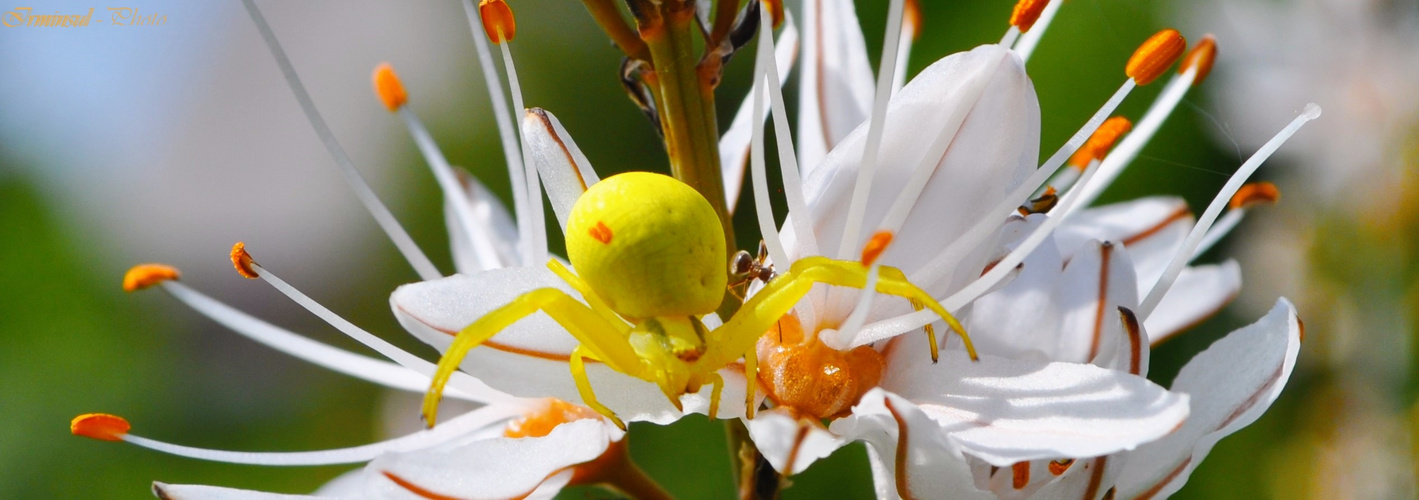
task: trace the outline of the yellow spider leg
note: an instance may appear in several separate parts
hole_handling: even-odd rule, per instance
[[[607,306],[601,298],[592,290],[588,284],[559,261],[554,258],[549,260],[547,266],[564,281],[580,294],[589,306],[609,322],[615,324],[624,323],[624,320]]]
[[[578,346],[573,351],[570,357],[570,369],[578,391],[583,401],[586,405],[609,419],[621,429],[626,431],[626,425],[608,408],[600,403],[595,396],[585,369],[584,360],[586,353],[582,346]]]
[[[795,262],[788,271],[767,284],[758,294],[748,300],[737,314],[723,325],[725,345],[716,361],[726,364],[732,360],[727,358],[752,349],[760,335],[783,315],[790,311],[815,283],[861,288],[866,284],[867,268],[856,262],[834,260],[823,257],[808,257]],[[920,301],[939,315],[961,336],[972,359],[977,359],[973,344],[955,318],[930,296],[909,282],[892,276],[901,271],[888,271],[888,276],[881,276],[876,291]]]
[[[470,350],[480,345],[513,323],[540,310],[545,312],[566,329],[596,359],[603,361],[614,370],[644,379],[639,357],[627,341],[626,325],[609,323],[588,307],[560,290],[553,288],[542,288],[525,293],[507,304],[488,313],[458,333],[453,343],[440,360],[423,404],[422,413],[427,424],[432,427],[436,420],[437,409],[446,383]]]
[[[939,350],[938,341],[932,324],[928,323],[923,328],[928,337],[931,358],[935,363],[939,358]],[[890,278],[896,280],[906,281],[907,279],[902,271],[898,268],[886,266],[879,267],[879,283],[881,278]],[[912,299],[909,302],[915,311],[919,311],[925,308],[924,304],[920,300]]]
[[[717,418],[718,410],[723,388],[725,384],[723,377],[716,372],[708,372],[707,377],[712,385],[710,404],[708,415],[710,419]]]
[[[755,412],[755,393],[758,385],[757,374],[757,351],[752,349],[744,354],[745,366],[746,388],[746,415],[748,419],[753,419]]]

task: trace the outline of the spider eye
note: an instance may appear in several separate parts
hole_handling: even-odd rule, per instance
[[[661,316],[692,316],[710,313],[720,304],[727,284],[725,238],[718,216],[708,202],[693,188],[668,176],[644,172],[629,172],[610,177],[592,186],[574,204],[567,223],[567,244],[568,256],[575,270],[612,309],[629,318],[649,318]]]

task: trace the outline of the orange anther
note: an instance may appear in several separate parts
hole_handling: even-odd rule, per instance
[[[611,229],[602,222],[598,221],[595,226],[588,229],[589,235],[603,244],[608,244],[612,241],[613,233]]]
[[[1058,460],[1051,461],[1048,465],[1048,469],[1051,474],[1055,476],[1062,475],[1074,463],[1074,459],[1064,459]]]
[[[593,410],[558,399],[549,399],[546,407],[529,413],[520,418],[509,422],[504,432],[504,436],[510,438],[543,437],[551,433],[555,428],[561,424],[589,418],[601,418],[601,415]]]
[[[394,112],[407,102],[407,92],[392,67],[389,63],[381,63],[375,69],[372,76],[374,91],[389,111]]]
[[[232,263],[239,274],[244,277],[250,279],[258,279],[259,275],[253,267],[254,262],[249,254],[244,248],[244,242],[237,242],[232,248],[230,256]]]
[[[75,435],[108,441],[121,441],[123,436],[127,434],[132,427],[124,418],[113,415],[98,413],[79,415],[71,421],[71,433]]]
[[[1048,4],[1050,0],[1019,0],[1015,6],[1010,19],[1010,24],[1018,28],[1023,33],[1028,31],[1038,19],[1044,9]]]
[[[772,23],[772,27],[776,29],[782,26],[784,18],[784,8],[782,0],[762,0],[771,16]]]
[[[496,44],[515,39],[516,23],[511,9],[504,0],[480,0],[479,5],[479,11],[486,34],[491,41]]]
[[[910,27],[913,41],[919,37],[922,30],[922,16],[918,0],[906,0],[904,4],[904,25]]]
[[[1103,159],[1121,136],[1131,130],[1132,124],[1128,119],[1120,116],[1116,116],[1108,119],[1095,131],[1081,148],[1069,159],[1068,163],[1081,170],[1085,169],[1090,162]]]
[[[1184,72],[1196,65],[1197,71],[1192,85],[1198,85],[1207,78],[1214,64],[1217,52],[1215,37],[1209,33],[1188,52],[1180,68],[1180,72]]]
[[[161,264],[140,264],[128,269],[123,279],[123,291],[128,292],[144,289],[168,280],[177,280],[180,276],[179,271],[173,267]]]
[[[1030,462],[1018,462],[1012,465],[1012,487],[1017,490],[1025,488],[1029,484],[1030,472]]]
[[[1126,65],[1125,73],[1140,86],[1150,83],[1170,67],[1183,53],[1186,48],[1186,41],[1180,33],[1173,29],[1164,29],[1147,39],[1133,54]]]
[[[861,260],[864,266],[871,266],[881,255],[887,248],[893,240],[894,234],[889,231],[877,231],[870,239],[864,247]]]
[[[1241,187],[1231,199],[1229,205],[1230,209],[1246,208],[1259,203],[1265,203],[1272,204],[1279,200],[1280,194],[1279,189],[1273,184],[1269,182],[1258,182],[1247,184]]]

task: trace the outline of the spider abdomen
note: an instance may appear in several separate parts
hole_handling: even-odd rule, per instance
[[[718,217],[708,202],[694,189],[671,177],[647,172],[628,172],[607,178],[589,188],[574,204],[567,225],[567,247],[569,259],[576,271],[611,309],[629,318],[648,318],[666,316],[696,316],[712,312],[721,302],[727,282],[725,240]]]

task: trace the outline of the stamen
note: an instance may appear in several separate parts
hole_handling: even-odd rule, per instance
[[[782,92],[782,83],[776,61],[777,50],[771,32],[764,30],[761,24],[761,56],[767,60],[762,64],[768,79],[767,88],[774,122],[776,144],[778,148],[783,188],[789,209],[789,217],[793,222],[797,247],[800,251],[800,255],[814,255],[818,253],[816,238],[811,223],[800,175],[799,166],[788,121],[788,116]]]
[[[764,151],[764,125],[762,120],[753,120],[752,125],[750,156],[751,181],[755,202],[755,209],[763,244],[767,248],[770,258],[775,262],[789,262],[772,213],[772,207],[767,185]],[[751,93],[753,117],[763,116],[765,86],[773,83],[766,81],[767,67],[776,64],[766,59],[771,52],[765,42],[771,35],[767,26],[760,24],[760,44],[756,53],[754,82]],[[776,124],[776,135],[781,137],[787,133],[787,129],[778,129]]]
[[[894,234],[889,231],[879,231],[873,235],[863,249],[861,261],[863,265],[869,267],[873,265],[887,248],[894,238]]]
[[[348,336],[374,350],[394,362],[431,380],[436,370],[435,365],[391,344],[356,326],[318,303],[275,275],[254,262],[239,242],[232,250],[234,264],[240,262],[246,265],[236,265],[240,273],[244,267],[250,272],[252,279],[258,277],[265,281],[292,300]],[[477,381],[470,376],[458,377],[459,372],[455,372],[454,382],[460,382],[456,386],[468,394],[486,393],[486,386],[479,383],[471,384],[467,381]]]
[[[1048,2],[1032,28],[1023,34],[1014,45],[1014,49],[1020,56],[1022,61],[1027,62],[1062,5],[1064,1]]]
[[[392,67],[389,63],[381,63],[375,69],[372,76],[373,85],[376,93],[389,111],[395,112],[407,102],[407,92]]]
[[[249,279],[257,279],[260,277],[253,268],[255,264],[248,252],[246,252],[243,242],[236,242],[232,248],[230,254],[230,259],[237,272],[243,277]]]
[[[520,127],[515,130],[520,144],[519,151],[523,160],[526,179],[527,198],[529,203],[528,219],[523,242],[523,248],[526,263],[541,262],[547,260],[546,224],[538,173],[526,140]],[[521,113],[526,112],[515,66],[508,43],[499,43],[506,72],[514,111]],[[497,20],[497,23],[513,24],[511,9],[501,0],[483,0],[480,4],[480,13],[495,12],[495,16],[505,17],[507,21]],[[484,10],[487,5],[499,5],[490,11]],[[511,33],[498,32],[506,35],[505,40],[511,41]],[[502,24],[497,24],[496,28],[501,30],[507,27]],[[485,27],[487,23],[485,15]]]
[[[527,410],[526,405],[513,404],[485,406],[449,421],[435,429],[420,431],[397,438],[356,447],[306,452],[243,452],[198,448],[164,442],[127,433],[130,425],[120,417],[103,414],[89,414],[76,417],[71,424],[71,431],[76,435],[111,441],[124,441],[138,446],[173,455],[203,460],[229,463],[274,466],[311,466],[367,462],[384,453],[410,451],[429,447],[491,426],[513,417]]]
[[[430,378],[400,365],[357,354],[309,339],[273,325],[241,311],[177,282],[162,282],[161,288],[199,313],[243,336],[279,351],[330,370],[391,388],[419,393],[426,392]],[[448,392],[461,399],[485,403],[510,401],[517,399],[491,388],[470,376],[458,383],[459,389]]]
[[[1179,69],[1180,74],[1196,68],[1193,85],[1200,84],[1209,75],[1215,61],[1217,51],[1215,37],[1211,34],[1207,34],[1188,53]]]
[[[514,38],[516,30],[515,18],[509,6],[502,0],[480,0],[478,8],[484,30],[489,40],[496,44],[500,44],[505,41],[510,41]]]
[[[1086,168],[1094,161],[1101,161],[1119,138],[1132,129],[1132,124],[1128,119],[1121,116],[1116,116],[1108,119],[1100,127],[1076,153],[1066,163],[1081,171]]]
[[[180,279],[180,273],[176,268],[162,264],[140,264],[129,269],[125,274],[122,287],[125,292],[131,292],[147,288],[166,281]]]
[[[1136,81],[1140,86],[1150,83],[1170,67],[1183,53],[1186,48],[1186,41],[1178,31],[1171,29],[1165,29],[1148,38],[1135,52],[1126,65],[1125,74]]]
[[[875,169],[882,136],[887,105],[892,93],[891,79],[894,75],[890,69],[895,68],[898,42],[900,38],[903,19],[904,0],[891,0],[887,18],[888,22],[884,39],[882,56],[877,78],[875,96],[862,159],[850,203],[842,238],[839,244],[838,258],[843,261],[849,258],[853,249],[858,247],[858,240]]]
[[[1322,111],[1318,105],[1310,103],[1305,108],[1302,113],[1248,159],[1226,183],[1203,214],[1166,269],[1141,303],[1137,315],[1145,321],[1161,300],[1192,256],[1211,225],[1217,218],[1224,207],[1247,179],[1259,168],[1261,164],[1306,123],[1320,116]]]
[[[463,0],[465,13],[469,21],[478,58],[487,88],[508,170],[514,204],[514,212],[519,230],[519,244],[525,247],[531,239],[530,208],[523,164],[516,133],[513,129],[513,122],[496,68],[493,62],[488,40],[485,36],[479,36],[477,32],[482,24],[478,11],[470,0]],[[522,265],[534,265],[536,262],[523,262]]]
[[[113,415],[100,413],[92,413],[78,416],[71,420],[71,433],[78,436],[88,437],[93,439],[109,441],[121,441],[132,427],[124,418]]]
[[[1015,6],[1009,22],[1013,26],[1018,28],[1021,33],[1028,32],[1035,23],[1040,17],[1043,11],[1049,3],[1049,0],[1019,0]]]
[[[770,14],[772,23],[772,28],[777,29],[781,27],[785,19],[785,12],[783,2],[782,0],[762,0],[763,4],[767,5],[767,10]]]
[[[1229,211],[1217,220],[1193,253],[1192,260],[1205,253],[1234,229],[1242,221],[1248,208],[1254,205],[1263,203],[1274,204],[1279,200],[1280,195],[1279,190],[1274,184],[1267,182],[1245,184],[1232,198],[1229,203]]]
[[[425,160],[453,210],[454,215],[480,262],[499,262],[499,253],[491,243],[492,236],[488,234],[489,227],[479,223],[466,193],[449,163],[426,128],[411,108],[407,106],[407,92],[389,63],[382,63],[374,69],[373,78],[375,92],[390,110],[398,114]]]
[[[870,312],[874,300],[877,294],[876,287],[880,280],[880,262],[870,265],[864,285],[857,298],[856,304],[835,333],[821,337],[825,344],[834,349],[845,351],[865,344],[865,342],[854,342],[855,338],[862,329]],[[932,361],[935,363],[937,354],[933,348]],[[864,249],[864,258],[868,252]],[[827,329],[821,333],[828,333]]]
[[[905,83],[911,49],[921,33],[923,23],[918,0],[907,0],[904,6],[903,30],[910,30],[911,36],[901,36],[897,52],[897,62],[895,66],[893,82],[893,90],[894,94],[902,89]]]
[[[273,31],[252,0],[243,0],[243,4],[256,25],[301,107],[303,112],[336,164],[347,184],[377,223],[423,280],[437,279],[442,275],[378,198],[355,167],[317,110],[311,98],[298,77],[293,66],[275,36]]]

